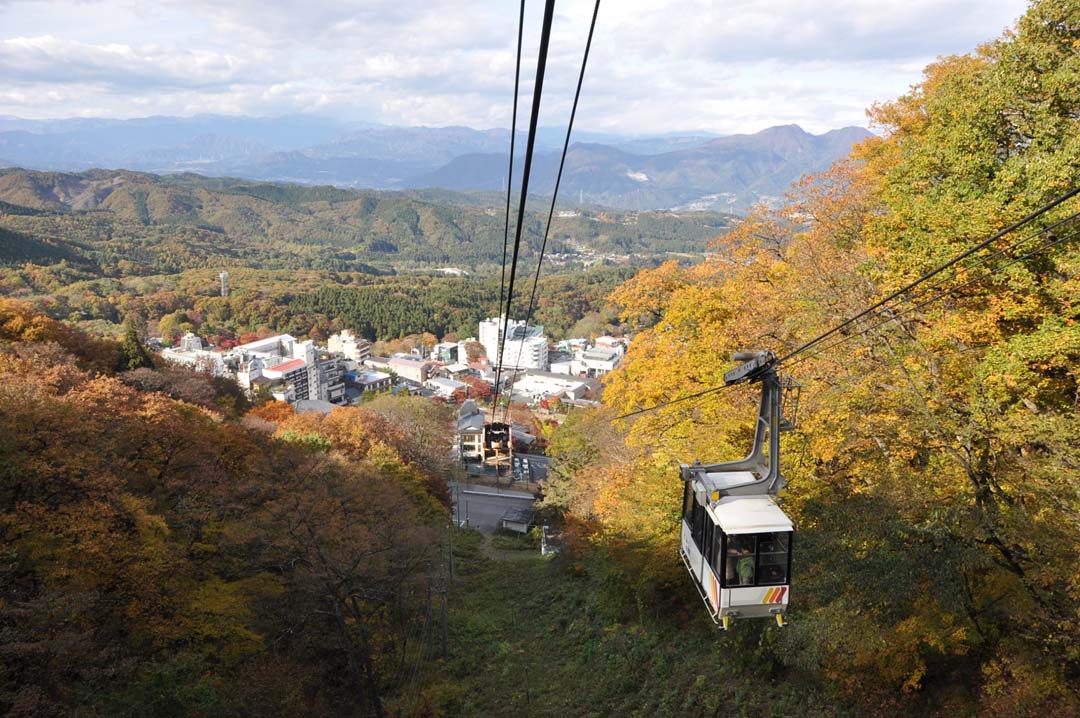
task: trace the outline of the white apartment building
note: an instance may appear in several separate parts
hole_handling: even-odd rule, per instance
[[[597,378],[605,375],[619,366],[622,358],[622,353],[614,350],[595,347],[592,349],[577,353],[570,363],[570,373],[576,375]]]
[[[351,330],[346,329],[329,337],[327,347],[330,352],[340,353],[357,364],[361,364],[371,356],[371,344],[367,341],[354,335]]]
[[[499,351],[501,346],[503,368],[532,369],[546,371],[548,367],[548,342],[543,326],[536,325],[527,327],[525,322],[512,320],[508,322],[504,333],[501,326],[503,317],[486,319],[479,323],[479,341],[484,346],[490,365],[495,366],[499,363]]]

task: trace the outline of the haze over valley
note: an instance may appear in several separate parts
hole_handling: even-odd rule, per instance
[[[509,130],[476,130],[465,127],[403,127],[344,123],[308,116],[269,118],[203,116],[188,118],[29,120],[0,117],[0,166],[72,172],[95,168],[127,169],[155,173],[193,172],[204,175],[372,189],[506,190]],[[850,127],[813,135],[793,125],[771,127],[752,134],[721,136],[698,133],[623,136],[606,133],[577,132],[569,151],[560,193],[564,205],[582,204],[634,210],[679,209],[744,210],[759,200],[776,202],[799,176],[823,170],[850,150],[852,144],[869,136],[865,129]],[[540,196],[552,193],[563,135],[556,127],[539,133],[531,190]],[[520,186],[520,155],[514,182]],[[519,133],[517,147],[524,146],[524,135]]]

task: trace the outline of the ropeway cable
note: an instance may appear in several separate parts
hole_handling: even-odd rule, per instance
[[[539,280],[546,247],[571,137],[586,69],[600,5],[600,0],[596,0],[583,57],[557,174],[534,278],[524,327],[524,334],[520,343],[510,384],[511,398],[513,385],[516,381],[520,365],[522,351],[535,307]],[[509,419],[509,401],[504,411],[504,424]]]
[[[524,222],[524,216],[534,151],[537,127],[553,17],[554,0],[545,0],[545,6],[534,88],[529,131],[523,168],[522,186],[520,193],[515,236],[507,291],[505,313],[503,319],[504,329],[509,320]],[[498,365],[493,400],[493,418],[500,393],[503,357],[505,345],[505,328],[498,349]]]
[[[513,181],[513,173],[519,91],[525,4],[525,0],[521,0],[519,16],[513,104],[510,143],[509,165],[507,180],[507,191],[505,212],[504,233],[502,252],[501,279],[498,300],[498,305],[501,309],[504,296],[506,273],[507,252],[509,240],[509,232],[510,210]]]

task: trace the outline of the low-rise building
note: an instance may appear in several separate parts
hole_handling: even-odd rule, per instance
[[[622,358],[622,353],[613,349],[596,347],[577,354],[570,364],[571,374],[593,378],[601,377],[612,371],[619,366]]]
[[[433,361],[448,363],[467,363],[467,351],[465,346],[465,342],[442,342],[435,345],[432,350],[430,356]]]
[[[593,345],[598,348],[609,349],[615,351],[620,355],[624,355],[629,345],[629,340],[622,337],[605,336],[596,337]]]
[[[166,348],[161,351],[162,358],[169,362],[191,368],[197,371],[217,376],[228,376],[228,371],[222,355],[205,347],[200,337],[189,332],[181,340],[178,348]]]
[[[461,460],[468,463],[481,462],[483,458],[483,438],[485,423],[485,417],[473,400],[466,400],[459,409],[457,423],[458,445],[458,453]]]
[[[371,370],[358,370],[350,375],[352,378],[352,383],[363,393],[371,392],[376,393],[386,391],[390,389],[392,379],[391,375],[383,372]]]
[[[541,401],[556,399],[583,399],[600,386],[595,380],[548,372],[528,371],[513,384],[510,395],[515,399],[524,400],[535,405]]]
[[[434,392],[435,396],[445,399],[452,399],[456,391],[463,393],[467,396],[470,386],[467,384],[446,378],[436,377],[431,378],[424,382],[424,386]]]
[[[405,354],[397,354],[388,361],[388,368],[403,378],[422,384],[431,376],[434,365],[430,362],[417,357]]]
[[[459,380],[464,377],[476,376],[481,372],[472,368],[468,364],[462,363],[454,363],[441,367],[438,371],[439,374],[450,379]]]
[[[364,366],[377,371],[386,372],[391,370],[390,357],[384,357],[376,356],[372,355],[363,361]]]

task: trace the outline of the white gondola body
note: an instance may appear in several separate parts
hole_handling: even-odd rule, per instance
[[[790,596],[789,590],[792,524],[770,495],[721,496],[711,481],[691,481],[687,485],[681,528],[680,553],[715,621],[725,624],[732,618],[784,617]]]

